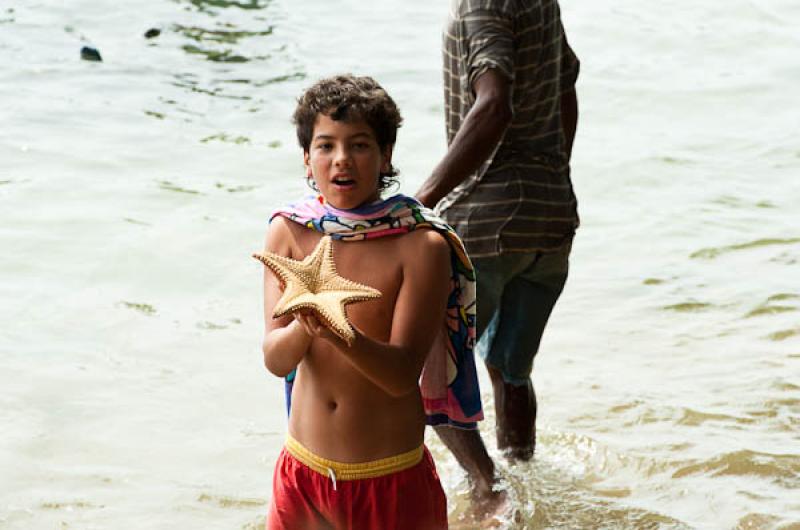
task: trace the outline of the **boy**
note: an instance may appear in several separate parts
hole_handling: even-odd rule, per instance
[[[471,428],[482,416],[472,351],[474,339],[474,275],[456,235],[415,200],[399,195],[381,202],[379,193],[395,179],[391,156],[401,118],[393,99],[371,78],[346,75],[321,80],[301,95],[294,117],[308,180],[320,196],[275,212],[266,236],[266,251],[299,260],[310,254],[324,234],[332,235],[335,265],[341,276],[381,291],[380,298],[346,306],[346,313],[356,332],[350,346],[325,326],[312,311],[271,318],[283,287],[271,272],[264,270],[265,334],[263,345],[265,365],[272,374],[291,379],[289,433],[275,469],[272,501],[267,520],[267,530],[343,529],[354,530],[438,530],[447,528],[446,500],[431,458],[423,444],[425,421]]]

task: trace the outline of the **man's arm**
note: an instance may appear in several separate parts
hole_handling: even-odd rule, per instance
[[[491,155],[514,117],[511,101],[511,82],[498,70],[490,68],[476,79],[473,84],[476,99],[452,141],[445,156],[436,167],[417,193],[415,197],[427,207],[433,207],[452,190],[477,170]]]
[[[577,127],[578,115],[578,104],[575,86],[562,94],[560,99],[562,128],[564,133],[565,141],[565,150],[568,161],[571,157],[572,149]]]
[[[442,236],[431,230],[422,230],[403,236],[414,238],[413,245],[402,250],[408,254],[403,269],[403,279],[395,305],[389,342],[385,343],[368,337],[356,329],[356,338],[352,345],[348,346],[313,315],[296,315],[297,319],[310,335],[329,341],[347,358],[358,371],[389,395],[395,397],[403,396],[417,389],[420,373],[437,333],[441,333],[445,320],[447,300],[450,287],[450,253],[449,246]]]

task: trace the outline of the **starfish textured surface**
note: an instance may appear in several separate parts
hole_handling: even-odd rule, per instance
[[[284,284],[284,290],[273,311],[273,319],[303,309],[312,309],[330,329],[349,344],[355,339],[355,333],[345,313],[346,304],[378,298],[382,295],[380,291],[339,276],[336,270],[332,252],[331,236],[323,236],[313,252],[300,261],[268,252],[252,254],[273,272]]]

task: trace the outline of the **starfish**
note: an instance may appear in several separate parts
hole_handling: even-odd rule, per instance
[[[345,304],[375,299],[381,296],[380,291],[339,276],[334,263],[330,236],[323,236],[313,251],[301,261],[272,253],[256,253],[252,256],[259,260],[273,272],[284,284],[283,294],[276,304],[273,313],[273,319],[304,309],[312,309],[332,331],[350,346],[355,338],[355,332],[345,313]]]

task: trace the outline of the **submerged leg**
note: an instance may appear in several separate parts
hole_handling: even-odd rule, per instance
[[[535,445],[537,402],[532,383],[529,379],[527,384],[519,385],[511,384],[504,381],[499,371],[487,365],[488,371],[492,382],[496,414],[496,431],[498,448],[503,452],[509,460],[515,461],[519,460],[526,461],[531,459],[534,453]]]
[[[472,499],[476,506],[476,511],[479,516],[492,516],[504,509],[507,502],[507,494],[503,491],[494,489],[498,481],[494,463],[488,453],[480,433],[477,429],[471,430],[460,429],[447,426],[435,426],[434,429],[445,446],[451,451],[462,468],[466,471],[471,488]]]

